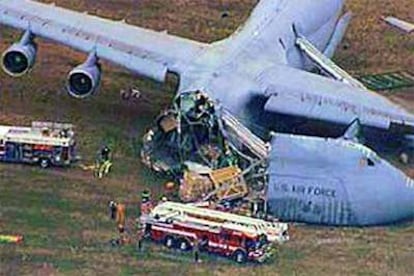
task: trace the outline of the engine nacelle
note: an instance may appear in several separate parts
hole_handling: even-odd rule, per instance
[[[99,85],[101,77],[101,69],[99,64],[95,53],[91,53],[85,63],[82,64],[73,69],[68,75],[67,84],[67,89],[69,94],[73,97],[81,99],[85,98],[94,94],[96,90]]]
[[[33,40],[33,37],[30,31],[26,31],[23,36],[20,42],[14,44],[5,51],[2,55],[1,61],[3,70],[8,74],[14,77],[18,77],[23,75],[29,71],[33,66],[35,62],[37,51],[37,47]]]

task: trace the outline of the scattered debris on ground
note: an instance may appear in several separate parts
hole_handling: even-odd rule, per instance
[[[395,17],[390,16],[386,17],[383,17],[382,20],[383,20],[390,25],[406,33],[413,33],[414,31],[414,24],[408,22],[397,18]]]
[[[0,235],[0,244],[4,243],[7,244],[21,244],[24,240],[23,236],[21,235]]]
[[[184,175],[180,184],[179,195],[182,202],[193,202],[202,198],[203,201],[214,199],[219,201],[226,200],[232,201],[233,200],[240,199],[247,195],[248,189],[240,169],[235,166],[231,166],[215,170],[211,170],[207,173],[203,173],[203,171],[197,171],[194,169],[190,169],[184,172]]]
[[[121,99],[127,101],[131,100],[138,99],[141,97],[141,91],[135,88],[130,88],[128,89],[124,89],[120,90],[120,95]]]
[[[392,90],[410,87],[414,86],[414,76],[412,73],[405,71],[400,71],[396,72],[391,72],[378,74],[364,75],[359,77],[359,80],[368,88],[375,91]]]

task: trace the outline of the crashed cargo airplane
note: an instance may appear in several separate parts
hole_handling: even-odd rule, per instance
[[[163,82],[168,72],[178,74],[180,82],[171,115],[176,124],[173,128],[164,125],[164,134],[151,133],[146,137],[147,141],[161,140],[168,136],[174,144],[165,142],[171,151],[172,162],[181,162],[183,157],[181,145],[188,145],[188,159],[195,155],[192,149],[202,147],[201,143],[221,144],[225,155],[236,151],[243,161],[240,165],[246,172],[257,165],[256,173],[263,172],[262,163],[254,160],[266,159],[266,194],[270,212],[284,220],[333,225],[377,225],[408,219],[414,216],[414,182],[369,148],[359,143],[356,133],[359,125],[363,128],[365,140],[371,148],[379,149],[378,145],[396,144],[403,145],[408,144],[410,135],[414,133],[414,116],[385,98],[370,91],[330,60],[343,37],[351,17],[349,13],[342,15],[344,0],[260,0],[249,18],[231,37],[209,44],[201,43],[160,32],[153,31],[106,19],[28,0],[0,0],[0,23],[23,30],[24,34],[21,40],[9,48],[2,56],[2,67],[11,76],[19,76],[27,72],[35,62],[36,50],[35,37],[50,39],[90,54],[87,61],[70,72],[68,78],[68,93],[77,98],[84,98],[94,94],[99,84],[101,69],[98,62],[99,57],[119,64],[136,73]],[[195,134],[190,142],[175,138],[173,134],[182,134],[185,129]],[[317,67],[324,75],[308,72]],[[267,133],[274,131],[271,136],[259,132],[255,126]],[[316,136],[340,137],[336,138],[321,138]]]

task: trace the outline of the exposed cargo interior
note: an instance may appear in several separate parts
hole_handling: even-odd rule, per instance
[[[158,172],[165,173],[181,181],[182,186],[187,187],[182,200],[187,201],[205,200],[213,197],[218,200],[225,199],[229,200],[241,198],[245,196],[264,199],[267,180],[267,160],[270,150],[269,145],[256,136],[244,126],[228,111],[215,105],[207,96],[200,91],[178,94],[170,108],[162,113],[156,120],[153,126],[146,134],[143,139],[143,147],[141,153],[142,161],[150,168]]]

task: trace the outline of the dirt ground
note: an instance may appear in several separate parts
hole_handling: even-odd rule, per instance
[[[291,225],[291,241],[281,247],[276,258],[267,264],[259,266],[254,265],[238,266],[224,259],[202,255],[203,263],[194,265],[190,255],[165,250],[161,246],[146,244],[144,253],[136,253],[133,247],[111,248],[107,242],[116,235],[115,226],[108,216],[107,204],[110,199],[127,202],[131,228],[138,211],[136,207],[141,190],[148,189],[159,195],[166,180],[143,167],[138,158],[140,138],[162,108],[168,105],[173,95],[171,88],[132,75],[120,68],[104,63],[104,75],[99,95],[80,101],[70,98],[64,90],[66,75],[72,67],[81,62],[85,55],[47,41],[39,40],[39,53],[36,66],[30,74],[19,79],[13,79],[0,72],[0,124],[27,125],[33,120],[48,120],[72,122],[77,126],[79,149],[85,164],[91,163],[99,146],[107,142],[113,147],[115,163],[113,171],[108,178],[98,181],[93,178],[91,172],[83,171],[79,168],[44,170],[34,167],[20,165],[0,164],[0,233],[24,234],[24,245],[0,245],[0,275],[132,275],[136,274],[159,275],[276,275],[280,274],[319,275],[341,275],[346,274],[369,275],[414,275],[414,226],[410,223],[393,226],[372,228],[335,228]],[[231,34],[246,17],[257,0],[121,0],[115,1],[57,0],[55,4],[120,20],[125,17],[130,23],[203,41],[213,41]],[[414,8],[412,0],[347,0],[347,7],[354,12],[354,18],[342,47],[334,58],[336,62],[355,75],[396,70],[414,70],[414,36],[405,35],[388,27],[379,20],[379,16],[391,14],[414,21]],[[414,112],[413,88],[385,94]],[[127,103],[120,101],[118,91],[129,86],[139,87],[143,97],[138,101]],[[19,33],[1,26],[0,51],[17,39]],[[229,16],[223,18],[225,11]]]

